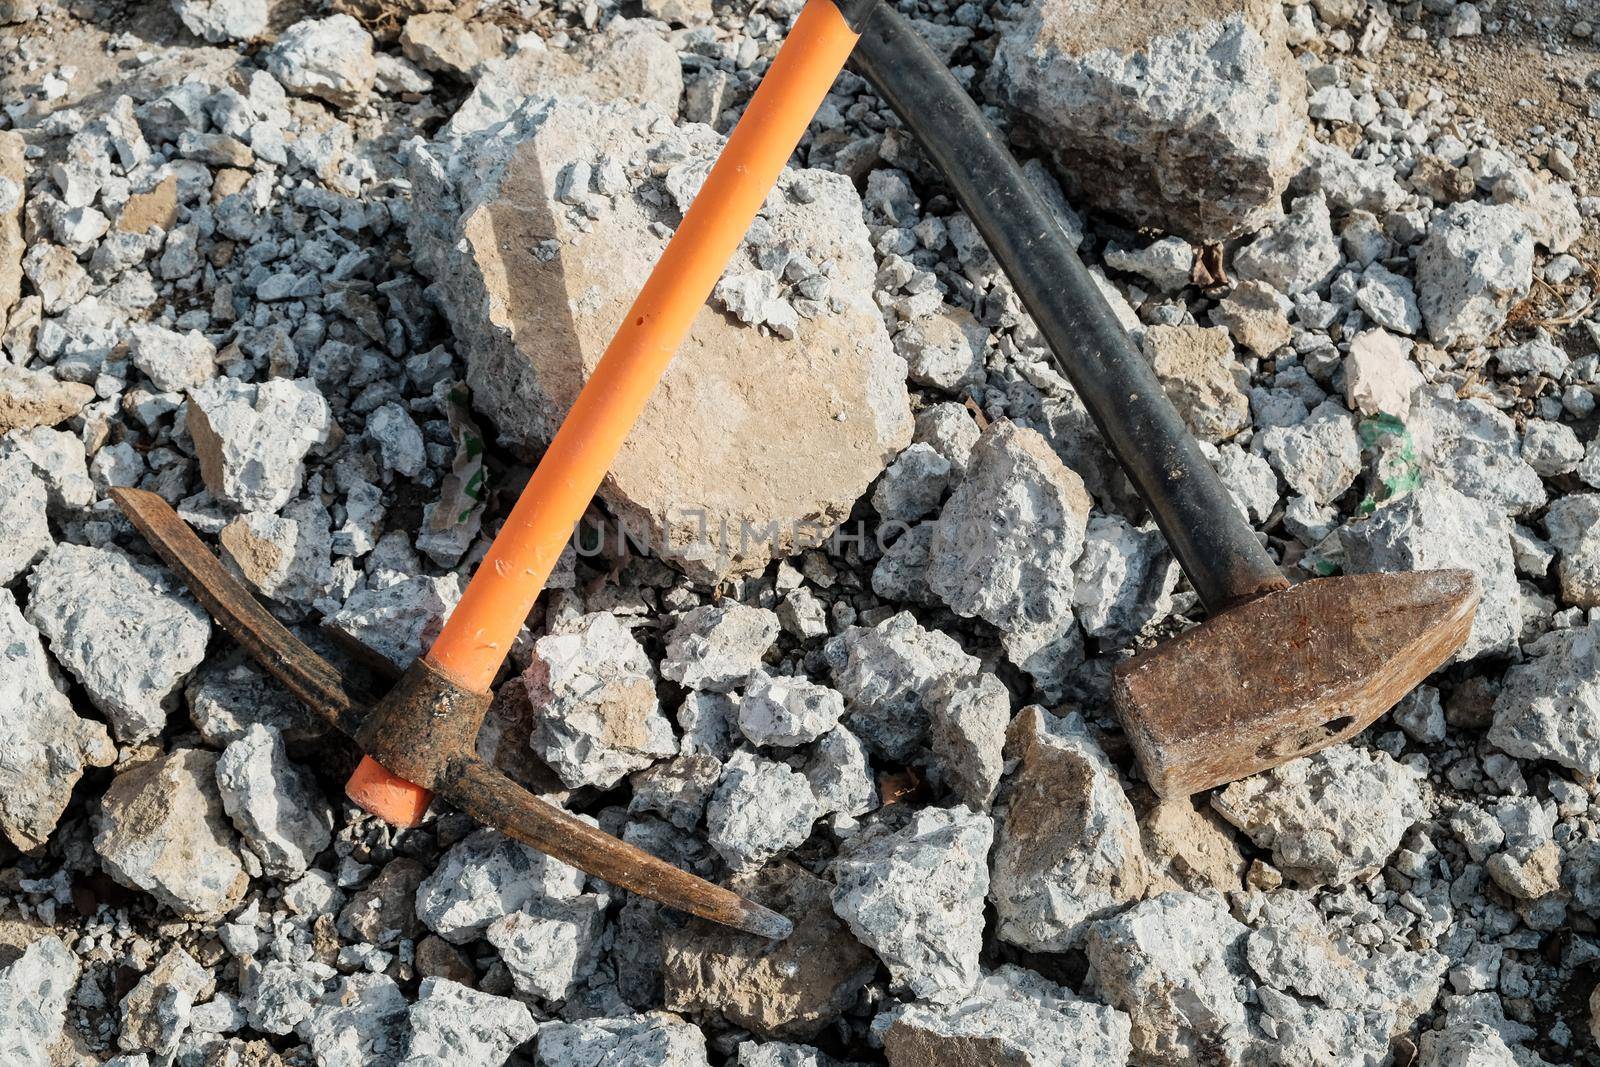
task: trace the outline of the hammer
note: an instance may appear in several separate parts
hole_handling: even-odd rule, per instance
[[[927,44],[891,5],[880,5],[870,17],[852,61],[902,120],[943,175],[1017,290],[1053,354],[1149,509],[1210,617],[1206,622],[1118,664],[1113,673],[1113,704],[1152,789],[1163,797],[1190,795],[1344,741],[1363,730],[1457,651],[1469,634],[1481,592],[1471,571],[1451,570],[1317,579],[1291,586],[1245,520],[1052,215],[987,119]]]

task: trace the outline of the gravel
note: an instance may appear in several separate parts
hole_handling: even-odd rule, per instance
[[[389,827],[342,800],[351,751],[214,625],[109,498],[117,486],[158,493],[284,625],[332,659],[404,666],[427,649],[764,71],[799,7],[647,0],[638,18],[572,0],[458,12],[434,1],[340,0],[323,10],[270,12],[257,0],[178,0],[144,10],[0,1],[0,619],[0,1061],[275,1067],[546,1065],[794,1067],[1254,1063],[1572,1064],[1589,1055],[1600,896],[1597,492],[1593,146],[1586,127],[1594,39],[1572,23],[1480,4],[927,2],[905,9],[990,114],[1273,557],[1290,577],[1466,566],[1485,594],[1467,647],[1359,738],[1197,798],[1155,799],[1107,707],[1112,668],[1205,614],[1008,280],[942,181],[859,77],[840,77],[513,644],[479,753],[547,803],[796,919],[795,937],[775,945],[693,920],[548,859],[438,803],[413,829]]]

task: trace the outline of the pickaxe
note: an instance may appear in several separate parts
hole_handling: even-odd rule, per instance
[[[476,737],[491,700],[490,687],[568,540],[631,429],[850,54],[875,0],[808,0],[701,188],[430,650],[411,665],[388,694],[374,701],[280,625],[221,565],[159,496],[135,490],[113,490],[117,503],[208,610],[266,669],[322,717],[355,740],[365,754],[346,791],[355,802],[397,826],[416,825],[435,794],[508,835],[606,881],[695,915],[766,937],[784,938],[793,930],[789,919],[637,849],[532,796],[474,754]]]

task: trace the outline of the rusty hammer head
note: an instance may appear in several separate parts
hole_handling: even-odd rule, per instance
[[[1317,579],[1251,599],[1125,661],[1113,673],[1113,704],[1153,789],[1163,797],[1189,795],[1309,754],[1359,733],[1444,662],[1466,641],[1480,597],[1479,585],[1470,571],[1446,570]]]

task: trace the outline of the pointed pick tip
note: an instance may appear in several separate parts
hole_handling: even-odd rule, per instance
[[[784,916],[746,899],[743,903],[743,912],[735,926],[748,933],[776,941],[782,941],[791,936],[794,930],[794,923]]]

